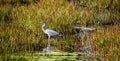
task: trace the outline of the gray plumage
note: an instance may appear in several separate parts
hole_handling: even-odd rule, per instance
[[[58,36],[62,36],[62,34],[60,34],[57,32],[53,30],[49,29],[45,29],[46,22],[45,24],[45,22],[41,22],[42,26],[42,29],[45,34],[47,34],[47,35],[50,39],[51,36],[55,37]]]
[[[46,51],[49,50],[47,51],[51,50],[50,46],[51,48],[49,40],[51,36],[55,37],[58,36],[62,36],[62,34],[60,34],[57,32],[53,30],[49,29],[45,29],[45,27],[46,23],[44,22],[40,22],[42,25],[42,29],[45,34],[47,34],[48,38],[48,48],[47,46]],[[44,48],[44,50],[45,50],[45,49]]]

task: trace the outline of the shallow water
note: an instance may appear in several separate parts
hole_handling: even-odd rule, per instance
[[[101,54],[88,54],[80,52],[74,52],[70,53],[70,52],[56,51],[52,51],[50,52],[45,52],[47,53],[41,52],[21,52],[17,53],[7,54],[0,55],[0,61],[97,61],[106,60],[119,61],[119,56],[112,56],[111,58],[113,59],[110,59],[110,56],[108,55],[109,58],[105,58],[105,56]]]
[[[71,53],[59,51],[55,51],[53,52],[49,52],[45,53],[41,52],[27,53],[17,53],[11,54],[7,54],[3,56],[2,55],[0,61],[82,61],[79,59],[77,59],[78,52]]]

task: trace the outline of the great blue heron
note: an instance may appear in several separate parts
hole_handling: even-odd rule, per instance
[[[48,46],[50,46],[49,40],[51,36],[56,37],[57,36],[61,36],[63,35],[53,30],[49,29],[45,29],[45,27],[46,23],[44,22],[40,22],[42,25],[42,29],[45,34],[47,34],[48,38]]]

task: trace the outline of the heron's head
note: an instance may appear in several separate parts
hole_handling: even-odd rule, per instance
[[[46,23],[43,21],[39,23],[42,24],[42,25]]]

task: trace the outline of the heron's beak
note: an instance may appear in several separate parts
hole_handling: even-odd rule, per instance
[[[42,22],[39,23],[42,24]]]
[[[43,22],[40,22],[40,24],[43,24]]]
[[[40,24],[45,24],[45,22],[40,22]]]

